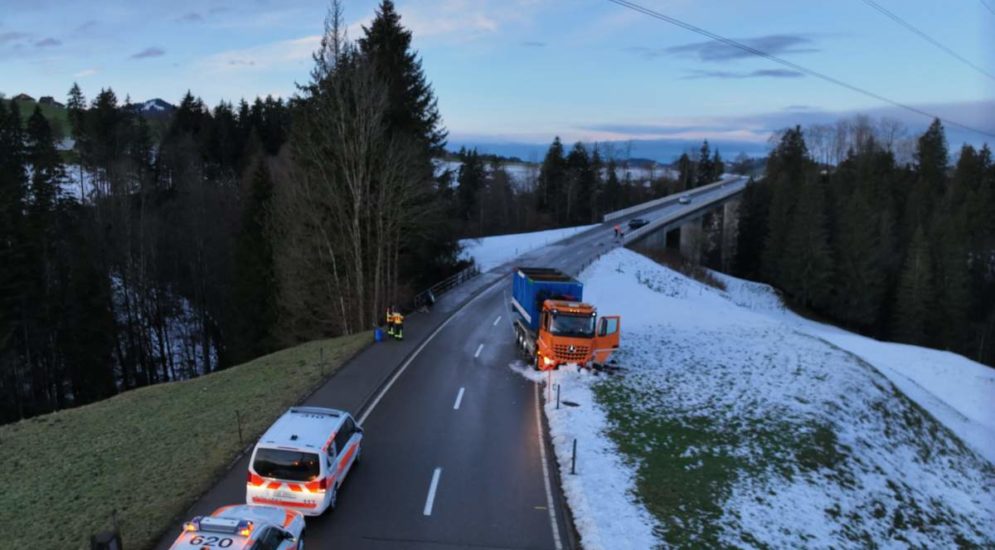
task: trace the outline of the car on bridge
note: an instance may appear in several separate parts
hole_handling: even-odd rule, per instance
[[[198,516],[184,523],[181,533],[171,547],[171,550],[187,550],[209,548],[240,550],[303,550],[305,522],[303,515],[296,511],[274,506],[246,505],[229,505],[217,509],[209,516]]]
[[[689,204],[691,201],[691,197],[689,194],[685,194],[681,195],[678,199],[679,204]]]
[[[650,222],[648,220],[640,218],[636,218],[629,221],[628,224],[630,230],[634,230],[644,226]]]
[[[246,486],[246,503],[251,504],[267,504],[298,510],[308,516],[318,515],[335,508],[339,489],[352,467],[360,461],[363,430],[348,412],[320,407],[292,407],[267,430],[256,444],[250,460]]]

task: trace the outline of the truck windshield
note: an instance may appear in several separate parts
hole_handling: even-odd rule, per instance
[[[559,314],[553,316],[550,325],[550,331],[553,335],[581,337],[593,337],[595,328],[595,317],[588,315],[583,316]]]
[[[293,481],[313,481],[320,476],[319,454],[267,448],[258,448],[253,466],[258,475],[265,477]]]

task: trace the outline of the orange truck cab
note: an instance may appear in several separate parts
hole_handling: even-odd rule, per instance
[[[516,337],[519,348],[537,370],[550,370],[566,364],[575,364],[588,367],[604,364],[619,345],[620,331],[620,316],[607,316],[598,318],[595,306],[582,302],[583,284],[556,269],[546,268],[522,268],[516,269],[513,278],[512,306],[518,314],[515,320]]]

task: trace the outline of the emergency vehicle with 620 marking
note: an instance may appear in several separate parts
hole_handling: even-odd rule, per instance
[[[304,546],[303,538],[305,523],[303,515],[299,512],[274,506],[246,505],[231,505],[218,508],[209,516],[198,516],[183,524],[182,532],[170,548],[174,550],[213,549],[247,550],[303,550]]]
[[[318,407],[293,407],[277,420],[263,435],[255,446],[250,460],[246,488],[246,502],[250,504],[269,504],[297,510],[306,515],[319,515],[330,509],[334,510],[341,485],[352,467],[360,461],[363,430],[349,413],[340,410]]]

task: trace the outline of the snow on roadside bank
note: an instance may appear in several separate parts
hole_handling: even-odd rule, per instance
[[[642,507],[655,521],[624,521],[625,533],[641,525],[660,540],[631,547],[674,546],[820,547],[891,546],[947,547],[995,544],[995,468],[963,445],[951,431],[921,409],[867,361],[787,321],[776,302],[736,291],[721,292],[684,277],[630,251],[615,249],[582,273],[586,298],[605,312],[622,314],[622,347],[617,357],[625,368],[621,375],[593,377],[560,372],[554,375],[580,407],[551,411],[547,408],[568,500],[583,525],[593,521],[595,542],[609,548],[627,548],[627,538],[614,539],[616,508],[623,505],[623,518]],[[602,465],[580,469],[575,482],[568,475],[571,435],[577,433],[580,445],[602,450]],[[622,482],[597,481],[600,470],[611,470]],[[581,415],[559,423],[556,416]]]
[[[485,237],[478,239],[462,239],[459,244],[463,247],[460,259],[474,259],[482,272],[486,272],[515,258],[527,252],[556,242],[595,227],[600,224],[557,229],[527,233],[511,234]]]
[[[518,360],[511,368],[527,378],[541,384],[545,411],[560,472],[560,480],[580,537],[581,546],[587,550],[616,549],[647,549],[656,547],[661,542],[652,534],[656,521],[637,500],[634,493],[635,467],[626,461],[607,437],[608,423],[603,409],[596,403],[591,388],[592,374],[571,368],[557,371],[549,378],[547,373],[538,373]],[[551,391],[546,384],[548,380],[559,386],[561,405],[557,410],[555,389]],[[577,439],[576,474],[571,474],[573,443]]]
[[[824,340],[861,358],[883,374],[904,393],[929,412],[973,449],[995,465],[995,370],[956,354],[917,346],[881,341],[850,332],[831,325],[816,322],[797,315],[784,307],[773,289],[767,285],[738,279],[721,273],[714,274],[726,284],[730,298],[739,306],[769,314],[797,327],[800,331]]]

